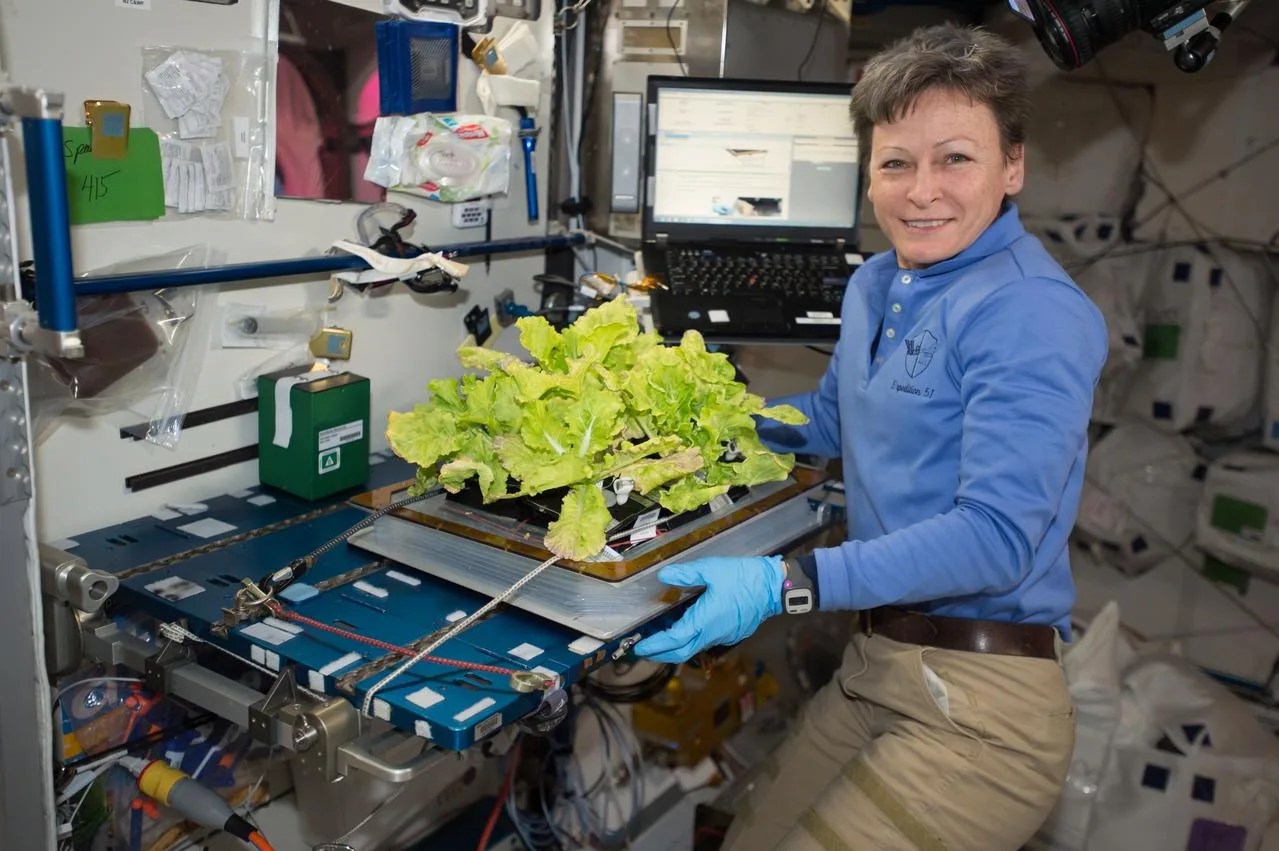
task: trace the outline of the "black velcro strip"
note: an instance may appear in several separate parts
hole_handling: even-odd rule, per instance
[[[257,443],[237,449],[127,477],[124,482],[127,489],[134,492],[170,483],[236,464],[256,459],[259,455],[259,448]]]
[[[259,399],[255,397],[250,399],[241,400],[188,412],[182,417],[181,428],[190,428],[258,411]],[[144,440],[150,423],[141,423],[120,428],[120,439]]]

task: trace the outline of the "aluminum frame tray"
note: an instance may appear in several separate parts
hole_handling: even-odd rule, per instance
[[[715,555],[777,554],[793,543],[817,532],[829,524],[829,511],[820,482],[713,535],[694,540],[677,554],[620,581],[608,581],[568,568],[548,569],[523,588],[507,603],[606,642],[628,633],[678,604],[689,594],[662,584],[653,566]],[[488,596],[500,594],[540,563],[534,558],[389,514],[350,539],[352,545]],[[795,484],[791,481],[753,488],[753,498],[760,500]],[[716,523],[716,513],[689,525],[689,532],[695,532],[700,522]]]

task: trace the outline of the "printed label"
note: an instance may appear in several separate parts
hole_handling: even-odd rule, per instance
[[[459,139],[466,140],[481,140],[486,139],[490,136],[483,127],[477,124],[469,124],[458,127],[454,132]]]
[[[232,118],[232,140],[234,148],[234,154],[237,159],[248,159],[250,155],[250,122],[248,117],[236,116]]]
[[[660,507],[645,513],[639,516],[634,523],[634,531],[630,538],[631,543],[639,543],[656,537],[658,533],[657,526],[660,515]]]
[[[178,576],[171,576],[144,586],[146,590],[170,602],[177,602],[205,591],[202,586]]]
[[[501,713],[496,713],[475,726],[475,739],[478,740],[487,736],[499,729],[502,721],[502,717]]]
[[[336,471],[340,468],[340,448],[334,448],[329,450],[321,451],[318,457],[318,469],[320,474]]]
[[[320,431],[318,437],[318,447],[321,451],[329,449],[362,439],[364,435],[364,425],[362,419],[339,426],[333,427]]]
[[[149,10],[151,7],[151,0],[116,0],[115,6],[122,8]]]

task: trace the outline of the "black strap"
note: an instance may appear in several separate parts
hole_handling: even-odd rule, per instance
[[[810,553],[796,557],[795,561],[798,565],[811,585],[813,597],[813,608],[816,609],[820,608],[820,593],[817,568],[815,554]]]

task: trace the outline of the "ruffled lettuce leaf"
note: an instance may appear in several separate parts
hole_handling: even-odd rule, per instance
[[[419,492],[437,484],[455,492],[474,479],[485,502],[567,488],[560,517],[548,528],[545,546],[561,557],[578,560],[593,557],[604,548],[611,519],[600,487],[613,477],[629,479],[638,492],[653,495],[668,512],[696,509],[735,486],[783,480],[793,467],[794,456],[770,452],[759,440],[755,428],[756,416],[800,426],[808,421],[800,411],[787,405],[770,406],[736,380],[734,367],[722,353],[708,351],[701,335],[689,331],[677,346],[665,346],[657,335],[641,331],[633,305],[624,300],[614,300],[588,311],[561,333],[542,317],[526,317],[517,322],[520,338],[532,361],[474,346],[459,348],[459,364],[473,371],[460,379],[438,379],[428,383],[429,400],[407,412],[391,412],[386,435],[394,452],[419,466],[414,486]]]

